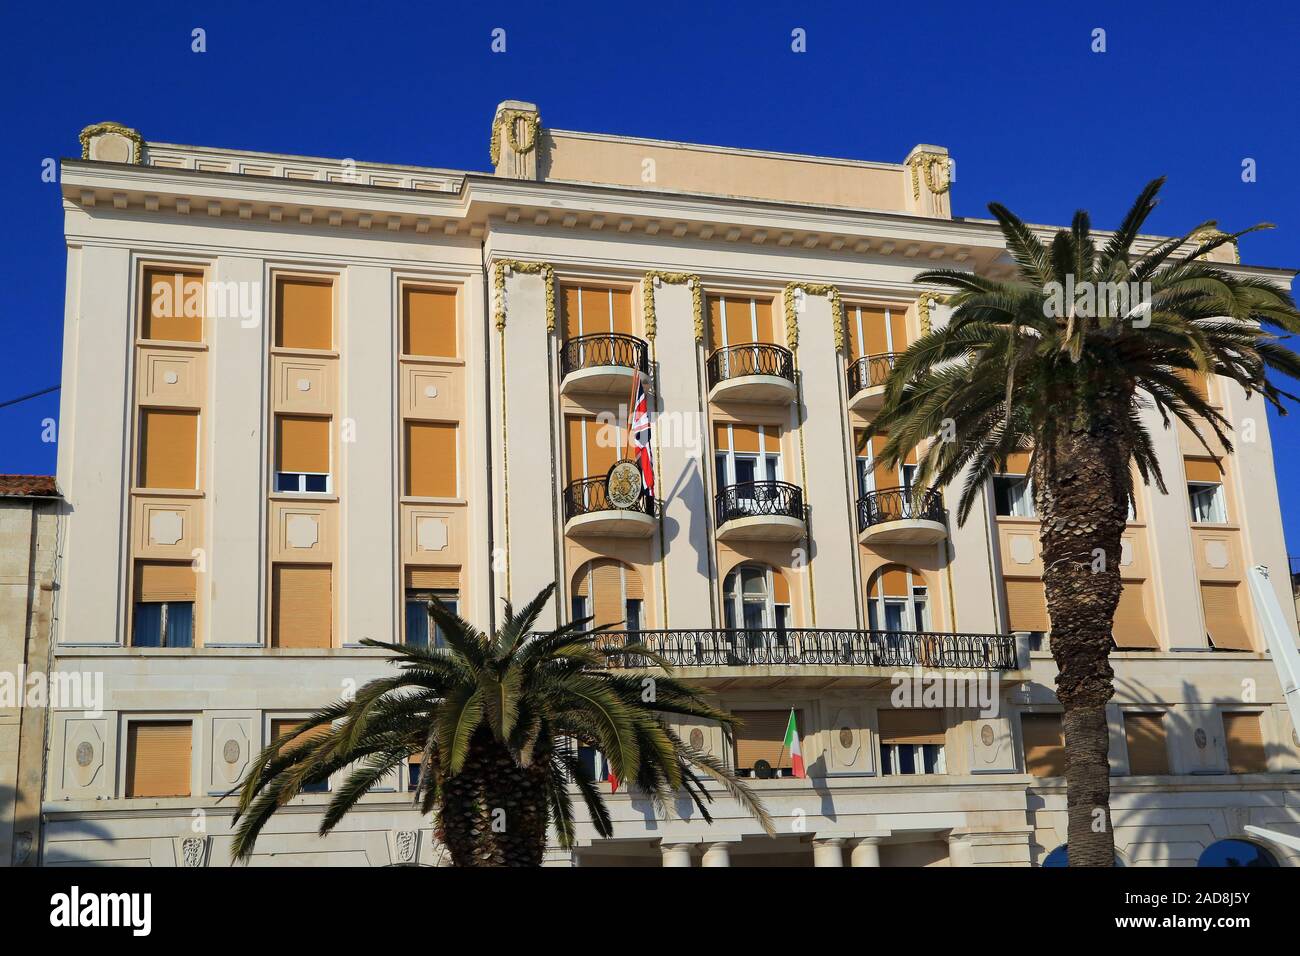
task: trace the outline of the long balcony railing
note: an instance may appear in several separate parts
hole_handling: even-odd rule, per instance
[[[851,363],[847,370],[848,395],[852,396],[863,389],[885,385],[898,357],[899,353],[886,353],[874,355],[864,356]]]
[[[901,487],[882,489],[866,493],[859,497],[857,503],[858,531],[886,522],[908,519],[921,519],[944,523],[944,511],[940,494],[935,490],[920,492]]]
[[[1012,670],[1017,667],[1015,635],[921,631],[765,629],[739,629],[610,631],[602,633],[600,643],[609,648],[641,643],[673,667],[816,666],[916,667],[947,669]],[[629,668],[653,666],[645,656],[630,655],[613,659],[612,668]]]
[[[794,369],[792,352],[781,346],[763,343],[754,343],[725,347],[714,351],[707,360],[708,385],[712,388],[721,382],[747,376],[768,376],[781,378],[794,383]]]
[[[560,355],[561,377],[580,370],[602,367],[618,367],[639,370],[644,376],[649,374],[647,343],[637,337],[620,333],[600,333],[571,338],[564,342]]]
[[[565,489],[563,498],[566,521],[578,516],[605,511],[636,511],[654,517],[659,513],[656,499],[643,493],[631,508],[622,508],[608,499],[606,476],[580,478],[569,484]]]
[[[736,483],[722,488],[715,496],[715,519],[718,527],[734,519],[762,516],[779,516],[806,520],[806,511],[803,490],[797,486],[783,481],[755,481]]]

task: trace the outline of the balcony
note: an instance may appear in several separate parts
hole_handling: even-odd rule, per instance
[[[656,528],[659,510],[657,501],[643,492],[632,504],[620,505],[610,500],[607,476],[578,479],[566,487],[563,498],[566,534],[578,536],[649,538]]]
[[[880,408],[883,403],[885,385],[900,353],[886,353],[861,357],[849,365],[846,373],[848,401],[851,410],[861,413],[871,412]]]
[[[707,371],[710,401],[725,402],[787,403],[794,400],[797,394],[794,375],[793,355],[788,349],[774,344],[755,343],[721,348],[711,354],[707,361]]]
[[[630,643],[642,643],[674,668],[754,668],[777,667],[814,668],[912,668],[1010,671],[1020,668],[1015,635],[941,632],[807,629],[710,629],[702,630],[655,630],[603,632],[602,646],[624,646]],[[610,665],[619,669],[653,666],[646,657],[628,656]]]
[[[564,342],[560,354],[561,392],[565,394],[630,394],[633,373],[639,371],[648,378],[649,369],[647,344],[642,340],[630,335],[615,333],[602,333],[571,338]]]
[[[715,517],[719,539],[726,541],[757,541],[784,542],[798,540],[806,534],[806,511],[802,488],[782,481],[756,481],[738,483],[725,487],[715,495]]]
[[[920,494],[906,488],[890,488],[866,493],[857,500],[857,517],[860,542],[866,544],[897,544],[922,545],[936,542],[946,538],[945,514],[939,492],[932,490]]]

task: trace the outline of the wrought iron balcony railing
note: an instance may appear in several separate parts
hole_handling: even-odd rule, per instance
[[[857,499],[857,510],[858,532],[885,522],[908,519],[922,519],[943,523],[945,517],[940,494],[934,490],[919,492],[906,488],[889,488],[865,493]]]
[[[603,632],[600,644],[617,647],[641,643],[674,667],[732,666],[816,666],[919,667],[942,669],[1014,670],[1017,666],[1015,635],[916,631],[765,629],[652,630]],[[613,661],[612,668],[631,668],[653,666],[646,656],[630,655]]]
[[[600,333],[571,338],[565,341],[560,354],[561,377],[579,370],[601,367],[620,367],[639,370],[644,376],[649,374],[647,343],[633,336],[619,333]]]
[[[727,347],[714,351],[707,360],[708,383],[710,388],[721,382],[745,376],[762,375],[782,378],[794,383],[794,369],[792,352],[781,346],[763,343],[754,343]]]
[[[900,353],[886,353],[861,357],[849,365],[847,372],[848,395],[852,396],[862,389],[885,385]]]
[[[721,489],[715,496],[715,518],[717,526],[721,526],[730,520],[758,516],[783,516],[806,521],[806,510],[802,488],[789,483],[778,481],[757,481],[732,484]]]
[[[635,504],[632,508],[621,508],[609,500],[607,490],[607,480],[605,476],[579,479],[569,484],[565,489],[563,497],[565,520],[595,512],[618,510],[631,510],[640,512],[653,517],[659,515],[657,500],[643,492]]]

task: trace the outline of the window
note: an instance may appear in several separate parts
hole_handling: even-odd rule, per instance
[[[579,771],[583,779],[591,783],[603,782],[609,780],[610,768],[608,761],[598,749],[587,745],[579,744],[577,748],[577,756],[579,764]]]
[[[156,341],[185,342],[201,342],[203,337],[203,322],[206,293],[203,274],[172,269],[148,269],[144,274],[143,312],[140,329],[141,338]]]
[[[281,754],[287,750],[293,750],[308,744],[314,739],[329,733],[330,728],[321,726],[292,739],[281,746]],[[273,740],[296,730],[303,722],[299,719],[272,719],[271,724],[271,736]],[[303,784],[300,789],[300,793],[323,793],[329,791],[329,781],[327,779]]]
[[[457,451],[457,428],[456,424],[425,422],[406,422],[407,457],[406,462],[406,494],[415,497],[455,498],[458,490]]]
[[[709,296],[710,346],[714,350],[732,346],[754,343],[776,344],[776,330],[771,302],[741,295],[737,296]]]
[[[790,617],[790,595],[788,582],[780,571],[762,565],[744,564],[732,570],[724,579],[723,596],[724,626],[730,631],[744,632],[732,638],[736,650],[754,650],[771,647],[785,647],[788,639],[786,632]]]
[[[190,721],[130,721],[127,732],[126,798],[185,797],[191,796],[191,769],[192,725]]]
[[[332,627],[332,570],[331,566],[293,565],[276,564],[272,570],[272,646],[286,648],[327,648],[333,646]]]
[[[1236,713],[1226,712],[1222,714],[1229,773],[1263,773],[1268,771],[1266,748],[1263,741],[1261,713]]]
[[[167,489],[194,489],[198,487],[198,411],[166,409],[142,409],[140,431],[139,486],[144,488]]]
[[[1006,517],[1035,518],[1036,514],[1034,507],[1031,480],[1025,475],[995,475],[993,481],[996,515]]]
[[[409,759],[407,765],[407,787],[408,791],[414,792],[418,790],[422,763],[422,754],[416,754]]]
[[[847,305],[845,319],[849,329],[850,361],[855,361],[861,357],[904,352],[908,346],[905,310]]]
[[[1199,458],[1185,458],[1184,462],[1187,481],[1188,495],[1191,519],[1195,523],[1223,523],[1227,521],[1222,473],[1217,462],[1213,459]]]
[[[1128,754],[1130,775],[1164,775],[1170,772],[1167,752],[1166,733],[1163,721],[1165,715],[1158,713],[1126,713],[1123,718]]]
[[[196,597],[196,580],[192,565],[188,563],[139,561],[135,567],[134,600],[131,644],[138,647],[192,647],[194,638],[194,608]]]
[[[715,449],[715,476],[718,491],[734,486],[736,497],[735,505],[743,509],[747,503],[756,510],[762,491],[752,483],[783,480],[780,450],[779,428],[775,426],[715,423],[714,428]]]
[[[644,592],[640,576],[635,569],[615,559],[599,558],[585,563],[575,575],[571,599],[572,621],[592,616],[591,627],[610,625],[614,629],[637,631],[644,627]]]
[[[1200,588],[1207,630],[1207,637],[1213,650],[1234,651],[1250,651],[1254,649],[1244,623],[1239,600],[1239,589],[1237,583],[1209,582],[1201,581]]]
[[[793,776],[790,756],[785,744],[785,736],[790,714],[790,708],[763,710],[736,710],[732,713],[740,722],[735,731],[736,770],[739,776],[764,778]],[[806,728],[802,710],[795,710],[796,724],[802,737]]]
[[[1147,619],[1145,604],[1145,589],[1143,581],[1124,581],[1122,585],[1120,599],[1114,616],[1112,630],[1113,634],[1112,640],[1116,648],[1123,650],[1159,650],[1159,645]]]
[[[333,286],[332,281],[285,277],[276,282],[276,322],[274,342],[276,347],[291,349],[328,350],[333,349]]]
[[[632,308],[630,291],[603,287],[564,286],[563,291],[563,308],[565,336],[569,338],[605,333],[632,334]]]
[[[276,419],[276,469],[274,490],[278,492],[301,493],[327,493],[332,490],[331,473],[331,419],[318,417],[278,415]]]
[[[1065,746],[1061,716],[1057,714],[1021,714],[1022,740],[1026,772],[1038,777],[1056,777],[1065,775]]]
[[[1025,631],[1030,633],[1032,642],[1036,645],[1035,649],[1040,648],[1044,637],[1051,629],[1047,608],[1044,585],[1040,579],[1020,579],[1006,578],[1004,582],[1008,610],[1009,628],[1012,632]]]
[[[888,434],[878,434],[867,440],[865,432],[859,431],[855,440],[856,454],[855,458],[857,488],[859,496],[878,491],[883,492],[895,489],[911,490],[918,468],[915,448],[910,452],[896,470],[885,467],[881,454],[888,440]],[[901,505],[890,497],[877,499],[876,510],[887,515],[898,511]]]
[[[570,482],[576,482],[586,478],[604,478],[618,459],[624,446],[622,429],[612,422],[601,420],[593,416],[568,416],[566,420],[568,464],[568,477]],[[604,507],[606,502],[604,485],[593,488],[584,487],[584,494],[588,497],[581,503],[586,507]]]
[[[1196,865],[1200,867],[1245,867],[1252,868],[1279,867],[1278,862],[1270,851],[1252,842],[1238,839],[1224,839],[1211,844],[1201,855]]]
[[[430,357],[454,357],[458,354],[457,341],[457,293],[453,290],[416,287],[404,287],[402,292],[403,300],[403,354]]]
[[[917,709],[878,710],[881,770],[882,775],[914,775],[946,773],[944,746],[945,736],[942,711]]]
[[[435,622],[429,608],[431,599],[435,597],[454,614],[459,614],[460,594],[460,568],[408,568],[405,595],[406,624],[405,639],[407,644],[423,647],[446,647],[441,629]]]
[[[870,579],[867,604],[869,629],[873,631],[896,632],[911,632],[929,630],[930,624],[928,589],[920,573],[901,565],[894,564],[885,566],[876,571]]]

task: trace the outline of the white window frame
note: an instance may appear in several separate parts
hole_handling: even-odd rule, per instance
[[[1191,520],[1193,524],[1227,524],[1227,517],[1226,498],[1223,483],[1217,482],[1187,481],[1188,498]],[[1211,492],[1211,508],[1209,517],[1199,517],[1195,499],[1207,492]]]
[[[996,485],[994,489],[994,508],[996,517],[1012,517],[1033,519],[1038,517],[1035,509],[1033,480],[1030,476],[1014,473],[996,473],[993,477],[995,481],[999,479],[1018,479],[1023,487],[1023,491],[1016,500],[1012,502],[1012,509],[1009,515],[996,514],[997,506]]]
[[[331,494],[333,490],[332,473],[306,472],[276,472],[275,473],[276,494],[312,495],[324,495]],[[307,476],[321,476],[325,476],[325,491],[308,491],[305,487]],[[298,488],[294,490],[286,490],[279,488],[281,484],[281,476],[298,475]]]
[[[868,629],[885,633],[925,632],[931,629],[930,605],[928,587],[920,575],[914,575],[911,568],[905,568],[908,580],[909,595],[905,596],[879,594],[875,597],[867,596],[868,620]],[[886,612],[890,605],[902,607],[904,628],[896,632],[884,626],[888,618]],[[917,607],[919,603],[924,620],[917,621]]]
[[[896,770],[884,776],[931,776],[946,775],[946,744],[928,745],[938,747],[937,757],[934,771],[926,771],[924,760],[924,745],[916,744],[887,744],[883,742],[880,745],[882,762],[888,755],[891,766],[896,767],[900,766],[899,751],[904,747],[909,747],[913,752],[913,761],[914,773],[906,774]]]

